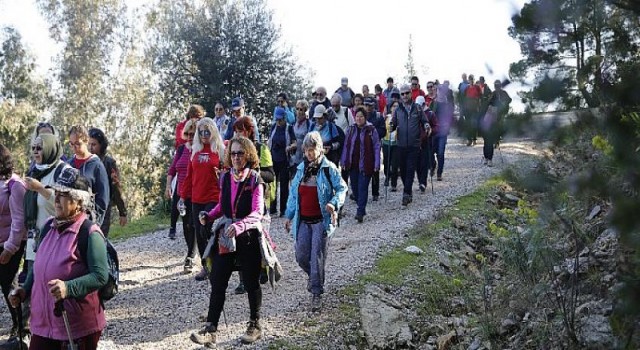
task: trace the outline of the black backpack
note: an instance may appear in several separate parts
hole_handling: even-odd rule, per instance
[[[104,240],[107,252],[107,261],[109,269],[107,283],[98,290],[98,294],[101,305],[104,307],[104,302],[112,299],[118,294],[119,278],[119,261],[117,252],[109,240],[100,231],[100,233]],[[77,246],[81,257],[86,265],[88,261],[87,256],[88,240],[91,227],[94,223],[90,219],[85,219],[78,232],[78,242]],[[49,231],[51,227],[52,220],[48,220],[45,224],[42,231],[40,242]]]

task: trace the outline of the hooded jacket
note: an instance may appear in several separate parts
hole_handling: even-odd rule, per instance
[[[80,170],[80,174],[87,178],[92,192],[95,196],[96,213],[97,217],[94,221],[96,224],[101,225],[106,211],[110,203],[109,177],[107,173],[106,169],[99,156],[92,154],[78,170]],[[73,167],[76,157],[75,154],[68,162]]]
[[[420,142],[421,130],[424,128],[427,121],[424,111],[418,104],[412,102],[408,110],[404,103],[401,103],[397,109],[396,109],[392,118],[392,131],[396,130],[397,146],[400,147],[420,147]]]

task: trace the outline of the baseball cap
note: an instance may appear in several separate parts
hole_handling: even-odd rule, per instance
[[[317,105],[315,108],[313,116],[315,118],[322,118],[327,111],[324,105]]]
[[[403,84],[400,88],[400,92],[402,93],[403,92],[407,92],[411,91],[411,87],[407,84]]]
[[[238,97],[232,100],[231,106],[233,110],[237,110],[243,107],[244,107],[244,102],[242,98]]]
[[[274,113],[275,119],[277,120],[281,120],[285,118],[286,112],[284,108],[280,107],[276,107]]]
[[[348,79],[347,77],[343,77],[341,80],[341,85],[347,85],[348,83]]]
[[[364,100],[364,104],[367,105],[374,105],[376,104],[376,100],[372,97],[366,97]]]
[[[425,102],[425,100],[424,96],[419,96],[417,97],[416,98],[415,103],[421,105],[419,106],[423,106]]]
[[[62,170],[55,184],[46,187],[51,188],[58,192],[64,192],[66,193],[74,191],[80,191],[89,192],[89,183],[86,177],[85,177],[80,174],[79,170],[71,167]]]

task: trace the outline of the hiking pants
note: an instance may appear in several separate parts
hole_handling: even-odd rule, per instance
[[[283,215],[286,210],[286,206],[288,198],[289,192],[289,171],[288,162],[287,161],[283,162],[275,162],[273,166],[275,174],[275,180],[278,185],[279,183],[279,188],[280,214]],[[269,205],[270,205],[270,213],[274,214],[277,212],[278,196],[276,196]]]
[[[16,253],[12,255],[8,263],[4,265],[0,264],[0,286],[12,319],[13,325],[18,325],[17,310],[11,307],[8,298],[9,294],[13,288],[17,287],[16,283],[14,283],[17,272],[24,253],[26,241],[23,241]],[[1,254],[4,250],[0,244],[0,252]]]
[[[448,137],[448,135],[435,135],[434,138],[433,147],[433,151],[436,155],[437,159],[437,176],[441,176],[443,172],[443,168],[445,159],[444,155]]]
[[[484,139],[483,154],[484,158],[488,160],[492,160],[494,153],[494,144],[498,141],[499,133],[495,127],[482,134],[484,134],[483,139]]]
[[[352,169],[350,172],[350,177],[352,192],[356,199],[357,205],[357,210],[356,215],[361,216],[366,215],[366,207],[368,196],[368,189],[369,183],[374,176],[369,175],[365,175],[364,172],[357,169]]]
[[[425,142],[423,143],[421,148],[419,151],[419,156],[417,174],[419,184],[426,186],[430,170],[435,166],[435,160],[434,162],[432,143],[432,138],[430,138]]]
[[[396,146],[382,145],[383,155],[383,164],[385,179],[384,185],[387,186],[390,184],[393,188],[397,186],[398,173],[397,164],[395,153]]]
[[[190,199],[186,199],[184,205],[185,203],[186,212],[185,216],[181,217],[183,229],[183,233],[187,247],[187,257],[191,258],[195,258],[196,254],[196,235],[193,222],[192,205]],[[181,218],[177,209],[177,204],[180,198],[176,190],[174,192],[171,205],[172,206],[171,215],[171,228],[175,233],[178,218]],[[175,222],[174,219],[174,210],[176,215]]]
[[[217,202],[212,202],[204,204],[196,203],[192,203],[192,220],[196,238],[197,248],[201,259],[204,259],[203,255],[207,245],[209,239],[211,235],[211,231],[213,222],[209,222],[204,226],[200,223],[199,219],[199,215],[200,211],[206,211],[208,212],[216,206]]]
[[[64,349],[68,349],[68,341],[62,341],[43,337],[33,334],[30,343],[29,350],[49,350],[56,349],[54,350]],[[78,345],[77,350],[95,350],[98,348],[98,344],[102,331],[99,331],[75,340],[75,343]]]
[[[105,237],[109,237],[108,236],[110,230],[111,222],[111,218],[112,206],[113,205],[109,204],[104,214],[102,225],[100,227],[102,232]]]
[[[396,149],[395,155],[397,158],[397,162],[400,172],[400,176],[402,180],[403,184],[403,190],[404,196],[412,197],[412,189],[416,166],[416,163],[418,159],[419,147],[403,147],[397,146]]]
[[[260,319],[260,311],[262,300],[262,292],[259,280],[261,271],[262,257],[260,248],[259,237],[260,233],[255,230],[250,230],[236,237],[236,252],[219,255],[218,250],[218,245],[217,238],[212,250],[213,258],[212,271],[209,277],[212,287],[210,297],[208,314],[206,321],[217,327],[219,322],[219,319],[225,303],[226,291],[231,274],[239,266],[239,270],[242,274],[248,297],[251,321]]]
[[[327,253],[327,243],[328,239],[324,227],[322,220],[317,223],[308,223],[301,221],[298,228],[295,247],[295,253],[298,264],[309,277],[308,290],[315,295],[324,293],[325,270],[325,265]]]
[[[374,171],[373,175],[371,176],[370,177],[371,182],[372,196],[375,197],[379,197],[380,181],[380,172],[378,171]]]

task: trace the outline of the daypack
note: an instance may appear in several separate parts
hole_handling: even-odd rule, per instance
[[[109,240],[100,231],[100,234],[104,240],[107,252],[107,261],[109,269],[107,283],[98,290],[98,294],[101,305],[104,307],[104,302],[112,299],[118,294],[119,278],[119,261],[117,252]],[[78,242],[77,246],[81,257],[85,264],[88,264],[87,255],[89,232],[94,223],[90,219],[85,219],[78,231]],[[50,231],[52,220],[48,220],[43,227],[42,234],[39,241],[41,242],[46,234]]]
[[[332,192],[334,192],[333,184],[332,184],[330,175],[330,171],[329,167],[325,167],[323,168],[325,176],[328,182]],[[337,227],[340,227],[340,215],[337,215]],[[342,207],[344,204],[335,209],[337,213],[338,212],[339,213],[342,208]]]

